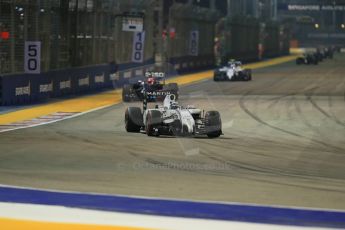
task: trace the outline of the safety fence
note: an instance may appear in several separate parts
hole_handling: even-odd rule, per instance
[[[277,24],[271,23],[266,23],[264,29],[264,37],[263,41],[264,53],[264,57],[272,57],[279,56],[280,52],[279,41],[279,27]]]
[[[281,25],[275,22],[261,22],[255,18],[244,16],[235,16],[224,18],[218,21],[216,28],[216,37],[218,44],[216,47],[216,55],[218,63],[227,61],[230,59],[236,59],[244,62],[248,62],[260,59],[274,57],[289,54],[289,49],[290,33],[289,28],[284,25]]]
[[[145,27],[147,41],[153,41],[155,24],[153,21],[153,15],[154,7],[151,6],[154,0],[138,1],[119,0],[115,1],[111,0],[52,0],[46,1],[28,0],[24,1],[10,0],[0,0],[0,74],[11,73],[19,73],[24,72],[24,47],[25,41],[41,41],[41,71],[46,72],[52,70],[83,66],[96,65],[113,61],[120,63],[126,63],[131,61],[131,53],[133,32],[122,32],[122,19],[119,15],[132,10],[141,12],[145,11],[144,29]],[[153,58],[153,43],[145,43],[144,54],[146,59]]]

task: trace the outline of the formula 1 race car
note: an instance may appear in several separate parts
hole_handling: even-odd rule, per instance
[[[319,61],[319,57],[317,55],[319,54],[313,53],[314,54],[310,53],[305,53],[307,54],[303,54],[303,56],[299,57],[296,58],[296,63],[297,65],[306,64],[308,65],[311,64],[317,65]]]
[[[191,106],[184,107],[179,105],[176,101],[176,96],[172,94],[165,97],[162,107],[157,105],[154,109],[147,109],[145,100],[144,99],[143,113],[140,107],[127,107],[125,114],[125,127],[127,132],[136,132],[145,131],[148,136],[170,135],[175,136],[193,136],[206,135],[210,138],[216,138],[222,135],[222,124],[220,114],[218,111],[209,111],[203,114],[202,110]]]
[[[319,62],[323,61],[325,59],[330,58],[328,59],[333,59],[334,52],[334,48],[330,47],[326,48],[322,47],[318,47],[320,48],[317,48],[315,53],[314,54]]]
[[[325,58],[333,59],[334,53],[334,48],[332,47],[326,47],[328,48],[324,48],[324,54]]]
[[[161,72],[146,72],[144,81],[139,80],[139,81],[133,84],[127,84],[123,86],[122,93],[122,98],[124,102],[139,101],[143,101],[144,97],[144,90],[147,96],[146,99],[151,102],[158,101],[163,101],[166,95],[174,94],[178,98],[179,88],[177,83],[173,83],[165,84],[165,74]]]
[[[231,60],[233,61],[228,62],[228,64],[222,67],[215,70],[214,73],[214,81],[248,81],[252,80],[252,73],[251,69],[243,69],[242,67],[242,63],[239,61],[235,61]]]

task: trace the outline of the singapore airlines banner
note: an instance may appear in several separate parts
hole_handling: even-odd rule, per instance
[[[345,5],[326,5],[312,4],[306,5],[308,4],[279,4],[278,7],[279,10],[298,11],[345,11]]]

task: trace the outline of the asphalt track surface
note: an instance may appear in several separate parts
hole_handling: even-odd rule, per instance
[[[39,127],[0,133],[0,184],[72,191],[214,201],[244,202],[270,205],[299,206],[315,208],[345,209],[345,56],[338,54],[334,60],[328,60],[317,66],[296,66],[293,62],[254,71],[252,82],[214,82],[209,80],[183,87],[181,91],[181,104],[191,104],[209,110],[219,110],[222,117],[224,135],[218,139],[162,137],[156,138],[148,137],[142,133],[126,133],[124,127],[124,111],[127,106],[141,105],[137,103],[117,105],[78,117]]]

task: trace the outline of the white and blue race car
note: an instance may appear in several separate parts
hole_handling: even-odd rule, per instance
[[[193,106],[184,107],[179,105],[174,94],[172,94],[165,97],[163,105],[158,105],[154,108],[148,110],[146,100],[143,101],[143,110],[138,107],[127,107],[125,114],[125,127],[127,132],[139,132],[144,131],[149,136],[169,135],[176,136],[196,136],[205,135],[211,138],[216,138],[222,135],[222,124],[220,114],[218,111],[209,111],[204,114],[201,109],[196,108]]]
[[[252,80],[252,73],[251,69],[244,69],[242,68],[242,64],[240,61],[236,61],[232,60],[227,63],[228,64],[219,68],[214,71],[214,81],[248,81]]]

